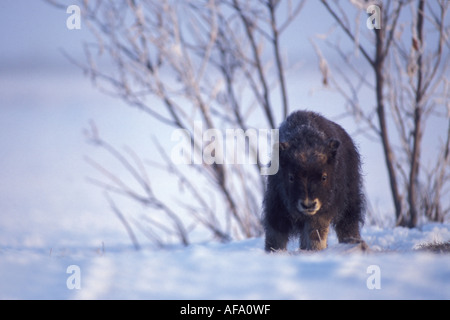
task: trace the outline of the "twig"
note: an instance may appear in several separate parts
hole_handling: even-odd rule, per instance
[[[125,228],[136,250],[140,250],[140,246],[134,233],[131,227],[122,213],[117,207],[112,199],[106,191],[104,194],[112,210],[116,215],[119,219]]]

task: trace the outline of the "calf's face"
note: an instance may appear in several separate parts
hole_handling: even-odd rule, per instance
[[[284,202],[288,209],[290,214],[295,218],[301,215],[310,216],[315,215],[325,204],[329,203],[334,180],[334,162],[337,151],[340,144],[338,140],[330,140],[318,145],[305,147],[304,145],[293,144],[288,142],[280,143],[280,164],[281,168],[280,173],[282,176],[283,186]]]

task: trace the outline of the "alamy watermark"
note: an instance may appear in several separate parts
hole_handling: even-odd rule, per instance
[[[373,289],[380,290],[381,288],[381,270],[379,266],[377,265],[371,265],[367,267],[367,274],[371,275],[367,278],[366,285],[369,290],[375,290]]]
[[[66,19],[66,27],[70,30],[81,30],[81,8],[77,5],[69,5],[66,10],[66,13],[71,15]],[[371,29],[381,29],[381,10],[379,6],[375,5],[369,5],[365,11],[370,15],[366,21],[367,28]]]
[[[370,15],[366,21],[366,24],[367,28],[371,30],[376,29],[381,29],[381,10],[379,6],[375,5],[369,5],[367,8],[366,12]]]
[[[248,129],[244,131],[243,129],[226,129],[225,131],[213,128],[204,130],[201,120],[194,122],[193,136],[187,129],[178,129],[174,130],[171,136],[171,141],[176,142],[171,151],[170,157],[174,164],[251,164],[253,165],[260,164],[261,168],[260,175],[273,175],[278,172],[279,142],[279,133],[278,129]]]
[[[67,277],[66,284],[66,285],[69,290],[77,289],[77,290],[81,289],[81,270],[79,266],[77,265],[71,265],[67,267],[66,272],[66,273],[71,275]]]
[[[70,30],[74,30],[74,29],[78,30],[81,29],[81,11],[79,6],[75,5],[71,5],[67,7],[66,13],[71,15],[67,18],[66,23],[66,27]]]

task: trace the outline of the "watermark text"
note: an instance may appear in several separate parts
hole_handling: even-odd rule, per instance
[[[243,129],[226,129],[225,131],[213,128],[205,130],[201,121],[194,122],[193,135],[186,129],[178,129],[174,130],[171,136],[171,141],[176,142],[172,149],[170,154],[172,162],[177,165],[184,164],[241,164],[260,164],[261,168],[260,175],[272,175],[278,173],[279,141],[279,134],[278,129],[248,129],[244,131]]]
[[[71,15],[67,18],[66,23],[66,27],[70,30],[77,30],[81,29],[81,11],[79,6],[75,5],[71,5],[67,7],[66,13]]]

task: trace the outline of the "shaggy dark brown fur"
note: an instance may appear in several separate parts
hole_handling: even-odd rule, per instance
[[[285,250],[290,235],[300,235],[300,248],[310,250],[321,250],[327,247],[327,238],[330,224],[335,227],[339,242],[350,243],[361,243],[366,247],[360,235],[360,226],[363,222],[364,201],[360,168],[360,156],[352,140],[342,127],[313,112],[297,111],[290,115],[280,126],[279,161],[280,166],[277,173],[268,177],[268,182],[264,200],[263,222],[266,234],[265,247],[266,251]]]

